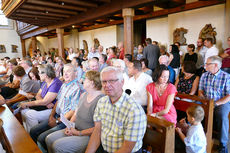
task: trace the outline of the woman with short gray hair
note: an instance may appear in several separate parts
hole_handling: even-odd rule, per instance
[[[23,123],[26,130],[29,132],[32,127],[36,125],[40,122],[49,118],[49,116],[52,110],[51,108],[53,107],[56,102],[56,98],[59,90],[62,84],[62,82],[57,78],[56,77],[55,72],[52,66],[50,65],[42,65],[38,67],[39,71],[40,80],[45,82],[42,84],[40,89],[36,96],[36,100],[35,101],[27,102],[20,103],[19,106],[24,109],[21,111],[23,119]]]

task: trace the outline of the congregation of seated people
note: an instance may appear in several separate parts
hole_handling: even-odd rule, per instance
[[[54,48],[45,54],[39,50],[34,51],[32,57],[14,58],[4,57],[0,62],[0,105],[7,105],[12,111],[20,114],[22,124],[42,152],[57,153],[73,152],[82,153],[90,153],[125,152],[142,153],[143,138],[147,127],[147,115],[171,122],[175,125],[177,135],[181,140],[185,151],[189,153],[194,152],[205,153],[207,144],[205,134],[201,122],[204,117],[204,111],[202,107],[191,107],[186,111],[188,124],[188,134],[183,134],[177,123],[185,123],[186,119],[177,120],[181,117],[174,106],[174,99],[178,93],[198,96],[205,99],[214,100],[214,127],[219,133],[219,144],[218,148],[220,153],[228,153],[229,116],[230,110],[230,51],[229,47],[222,53],[216,48],[211,38],[197,40],[197,47],[193,44],[187,45],[187,53],[183,53],[179,42],[170,45],[168,51],[166,46],[147,38],[144,44],[140,44],[134,54],[125,54],[123,42],[119,42],[117,47],[113,46],[104,50],[104,46],[91,47],[90,51],[70,48],[65,50],[65,58],[56,55]],[[230,36],[227,41],[230,48]]]

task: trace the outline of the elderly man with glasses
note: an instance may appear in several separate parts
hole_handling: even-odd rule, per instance
[[[124,83],[123,74],[118,68],[109,66],[103,69],[101,73],[101,80],[104,91],[107,96],[101,98],[98,102],[94,115],[95,128],[89,142],[86,152],[88,153],[92,153],[96,152],[99,146],[99,152],[107,153],[108,152],[119,152],[123,153],[128,152],[134,152],[141,153],[142,142],[146,129],[147,123],[145,114],[140,104],[139,104],[122,90],[122,87]]]
[[[207,72],[202,75],[200,80],[199,87],[199,91],[198,95],[204,98],[211,99],[213,99],[215,103],[214,117],[216,121],[216,129],[218,129],[220,133],[219,135],[219,139],[220,143],[219,150],[220,153],[226,153],[228,152],[227,147],[228,141],[229,125],[229,121],[228,117],[230,110],[230,75],[220,69],[222,64],[222,59],[218,56],[210,56],[207,60],[205,64],[205,67]]]

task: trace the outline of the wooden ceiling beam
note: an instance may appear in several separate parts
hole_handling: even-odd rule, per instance
[[[22,13],[18,14],[20,13],[16,14],[15,15],[15,16],[24,17],[28,17],[35,18],[44,19],[57,20],[61,20],[64,18],[56,17],[44,16],[38,15],[34,15],[30,14],[32,15]]]
[[[30,0],[29,0],[26,2],[31,4],[38,5],[49,7],[51,7],[63,9],[69,9],[77,11],[87,11],[87,8],[74,6],[64,4],[64,2],[62,2],[64,5],[48,1],[31,0]]]
[[[150,3],[152,3],[156,0],[131,0],[133,1],[127,0],[114,0],[116,1],[111,1],[111,2],[101,6],[95,9],[91,9],[86,12],[80,14],[72,17],[68,19],[64,20],[58,24],[54,25],[48,27],[48,29],[52,30],[57,28],[61,28],[69,26],[76,24],[80,24],[86,22],[90,22],[102,17],[104,17],[117,12],[124,8],[134,7]]]
[[[46,12],[46,11],[56,13],[60,13],[73,15],[77,15],[78,13],[74,11],[70,11],[61,9],[54,8],[44,7],[37,6],[28,4],[25,4],[20,7],[23,9],[25,9],[34,10]]]
[[[60,17],[67,18],[71,16],[69,15],[61,14],[46,12],[36,11],[28,10],[22,9],[24,10],[20,9],[15,12],[20,13],[30,14],[39,15],[43,15],[47,16]]]
[[[82,1],[78,0],[55,0],[58,2],[70,3],[71,4],[83,6],[88,7],[93,7],[94,8],[99,6],[95,3],[89,2],[90,1],[86,1],[80,0]]]

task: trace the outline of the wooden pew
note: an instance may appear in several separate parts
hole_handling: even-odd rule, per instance
[[[152,150],[153,153],[173,153],[175,144],[174,145],[175,139],[175,128],[174,124],[165,120],[160,119],[155,117],[149,116],[147,116],[148,125],[147,128],[143,141],[143,148],[148,148],[148,146],[151,146]]]
[[[214,102],[213,100],[201,99],[201,98],[197,96],[193,96],[185,94],[178,94],[175,96],[181,99],[179,101],[176,97],[175,100],[174,105],[176,109],[182,111],[186,111],[187,108],[191,106],[198,105],[202,106],[205,112],[204,125],[204,130],[206,134],[207,142],[207,152],[210,153],[211,153],[213,142],[212,138],[213,126],[213,118],[214,106]],[[188,99],[201,102],[203,104],[196,104],[198,103],[184,101],[183,99]]]
[[[7,151],[7,152],[12,153],[42,153],[38,147],[34,142],[32,139],[22,126],[15,117],[6,105],[2,105],[4,106],[0,106],[0,119],[2,120],[2,124],[4,125],[1,126],[0,135],[2,142],[3,140],[3,145]]]

